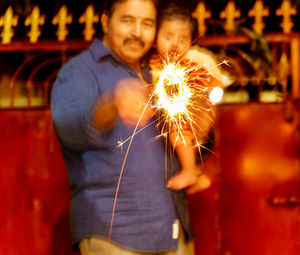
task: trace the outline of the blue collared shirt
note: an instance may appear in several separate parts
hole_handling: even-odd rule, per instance
[[[72,192],[71,203],[71,219],[73,243],[77,243],[84,238],[93,236],[108,238],[117,185],[128,144],[127,142],[121,147],[117,147],[118,141],[131,137],[133,133],[133,128],[128,128],[119,120],[116,126],[108,132],[104,133],[94,128],[92,124],[93,107],[97,99],[104,93],[113,89],[120,79],[133,77],[138,78],[137,74],[116,57],[104,46],[100,40],[95,40],[90,48],[68,62],[60,71],[52,91],[51,107],[53,120],[68,170],[70,187]],[[177,249],[177,240],[172,238],[172,226],[175,220],[179,218],[183,221],[183,226],[186,230],[186,202],[183,192],[172,192],[166,188],[165,170],[169,176],[179,169],[176,159],[170,160],[169,153],[165,153],[163,139],[157,139],[158,132],[153,122],[135,136],[129,151],[120,185],[113,222],[111,240],[122,246],[139,252],[160,252]],[[145,68],[145,79],[149,78],[149,74]]]

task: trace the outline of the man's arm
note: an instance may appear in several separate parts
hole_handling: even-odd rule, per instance
[[[114,90],[110,91],[103,95],[96,101],[94,109],[93,119],[93,123],[94,127],[100,129],[104,132],[108,131],[115,126],[117,122],[117,118],[119,117],[125,125],[133,127],[139,123],[139,126],[145,126],[148,122],[152,115],[152,111],[148,105],[148,101],[149,95],[147,94],[147,90],[144,84],[139,80],[135,78],[128,78],[120,81],[116,86]]]
[[[100,97],[96,102],[94,107],[94,111],[92,123],[95,128],[103,130],[105,132],[109,131],[111,129],[116,125],[118,112],[115,102],[114,97],[114,92],[110,91]]]

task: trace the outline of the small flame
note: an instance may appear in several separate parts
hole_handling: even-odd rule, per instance
[[[165,66],[156,85],[154,93],[157,97],[157,102],[156,107],[165,111],[169,116],[172,120],[176,116],[183,114],[187,111],[187,107],[191,102],[191,98],[193,94],[191,89],[187,85],[186,79],[187,79],[186,75],[186,71],[185,69],[174,64],[170,64]]]

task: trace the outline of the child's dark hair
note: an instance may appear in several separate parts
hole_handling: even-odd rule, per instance
[[[197,37],[197,22],[192,16],[189,10],[182,8],[173,4],[170,4],[168,7],[161,12],[159,14],[157,22],[157,29],[158,31],[163,21],[166,20],[180,19],[185,21],[185,20],[189,21],[192,34],[192,40],[195,40]]]

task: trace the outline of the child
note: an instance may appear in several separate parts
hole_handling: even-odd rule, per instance
[[[194,120],[193,131],[189,128],[185,129],[179,131],[176,127],[170,127],[170,141],[178,156],[181,166],[181,171],[170,179],[167,184],[168,188],[175,190],[186,188],[187,193],[193,193],[209,187],[212,181],[200,170],[196,163],[196,154],[197,146],[208,139],[208,134],[213,124],[214,115],[212,105],[202,100],[197,101],[198,110],[193,111]],[[203,58],[200,53],[197,60],[192,59],[195,54],[190,55],[190,60],[186,61],[185,55],[189,56],[188,52],[192,43],[193,35],[196,30],[196,23],[188,11],[179,8],[175,6],[171,6],[164,10],[158,19],[158,29],[156,43],[156,47],[158,55],[154,54],[150,60],[150,65],[154,83],[157,82],[161,70],[163,62],[184,62],[190,64],[194,61],[198,61],[197,66]],[[214,76],[221,76],[216,68],[216,74],[211,75],[206,68],[201,70],[205,77],[200,82],[202,86],[222,85]],[[206,57],[206,64],[208,64],[208,68],[216,65],[214,60],[210,57]]]

